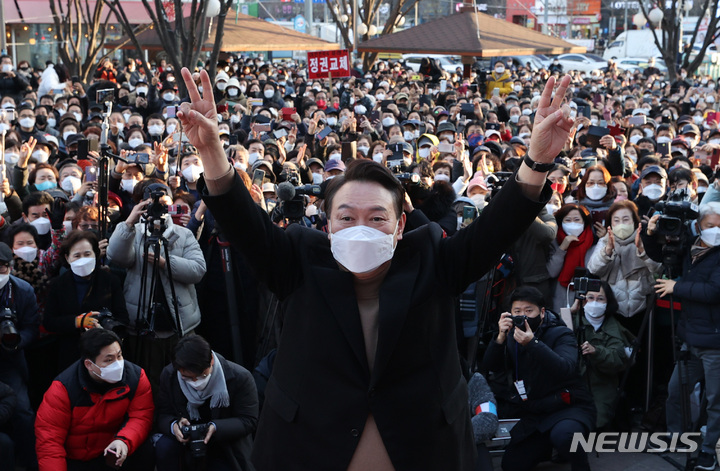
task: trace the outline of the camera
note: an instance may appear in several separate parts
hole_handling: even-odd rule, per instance
[[[576,299],[585,299],[586,294],[591,291],[594,292],[599,292],[601,288],[601,283],[599,279],[590,278],[586,268],[576,267],[572,283],[574,290]]]
[[[657,232],[663,235],[673,237],[679,237],[683,235],[683,228],[687,222],[698,217],[698,207],[690,201],[690,196],[686,189],[679,189],[669,194],[666,201],[656,203],[655,208],[662,214],[657,222]]]
[[[5,348],[11,350],[17,349],[20,343],[21,339],[16,327],[17,318],[13,311],[8,308],[4,308],[0,314],[0,341]]]
[[[149,194],[153,201],[147,206],[146,215],[146,219],[151,220],[157,220],[161,219],[164,215],[168,213],[168,207],[159,200],[166,195],[165,191],[161,190],[154,190]]]
[[[120,336],[121,338],[125,336],[127,330],[127,326],[113,317],[111,312],[107,308],[103,308],[99,312],[99,314],[96,318],[100,324],[103,329],[109,330],[114,332]]]
[[[209,425],[207,424],[195,424],[193,425],[185,425],[181,427],[181,432],[184,438],[189,440],[188,444],[191,454],[195,458],[200,458],[206,455],[207,446],[204,441]]]
[[[512,318],[513,324],[514,327],[524,331],[525,329],[525,323],[528,318],[526,315],[518,315],[516,316],[514,315],[510,318]]]
[[[494,197],[500,190],[505,183],[512,177],[513,173],[511,172],[494,172],[487,177],[487,186],[490,193],[490,198]]]

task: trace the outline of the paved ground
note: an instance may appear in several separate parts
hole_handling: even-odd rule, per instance
[[[602,453],[598,456],[594,454],[590,457],[590,464],[592,471],[676,471],[684,469],[685,463],[685,456],[678,453],[665,455],[670,456],[678,464],[679,468],[666,461],[663,457],[656,454],[644,453]],[[570,471],[570,464],[556,464],[548,462],[540,465],[536,469],[540,471]],[[501,471],[500,462],[501,458],[497,457],[492,461],[497,471]]]

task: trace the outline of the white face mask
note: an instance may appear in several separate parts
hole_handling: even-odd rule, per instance
[[[83,115],[81,114],[83,113],[75,112],[73,114],[75,118],[78,122],[82,122]]]
[[[383,118],[382,123],[382,125],[385,127],[389,127],[395,124],[395,119],[391,117],[390,117]]]
[[[74,194],[79,189],[82,183],[81,179],[75,176],[68,176],[63,180],[61,184],[61,188],[65,191]]]
[[[132,138],[128,140],[128,145],[133,149],[143,144],[143,139],[139,138]]]
[[[235,169],[241,170],[244,172],[248,171],[247,170],[247,165],[242,162],[235,162],[233,165]]]
[[[570,235],[578,237],[583,233],[584,229],[584,224],[580,223],[572,223],[562,222],[562,228],[566,235]]]
[[[421,158],[426,159],[430,156],[430,148],[428,147],[424,147],[419,149],[418,153]]]
[[[312,173],[313,183],[314,185],[318,185],[322,183],[323,181],[323,175],[319,173]]]
[[[720,245],[720,227],[713,227],[706,229],[702,230],[700,236],[702,241],[707,245],[711,247],[715,246]]]
[[[437,182],[448,182],[450,181],[450,177],[448,175],[444,174],[436,174],[434,177],[434,181]]]
[[[63,226],[66,234],[70,233],[73,229],[72,228],[72,221],[63,221]]]
[[[239,89],[234,87],[227,90],[227,92],[228,96],[233,97],[234,97],[238,96],[239,92]]]
[[[39,163],[43,163],[47,162],[49,158],[49,154],[46,152],[42,150],[37,150],[32,153],[32,157]]]
[[[605,313],[607,305],[606,303],[602,303],[595,301],[590,301],[585,304],[584,309],[584,313],[587,320],[593,327],[596,331],[601,327],[605,317]]]
[[[175,98],[175,94],[170,92],[163,94],[163,99],[166,101],[170,102],[174,100]]]
[[[486,203],[485,199],[485,195],[480,194],[476,194],[470,197],[470,198],[473,202],[475,206],[479,208],[483,208],[484,207]]]
[[[106,382],[113,384],[118,382],[122,379],[124,370],[124,360],[120,359],[105,367],[100,367],[94,363],[92,364],[96,366],[101,370],[99,375],[93,371],[93,375],[94,374]]]
[[[88,276],[93,273],[96,265],[96,259],[93,257],[84,257],[70,263],[70,268],[74,274],[80,277],[84,277]]]
[[[532,114],[532,109],[528,108],[526,108],[521,111],[522,115],[528,116]]]
[[[14,254],[23,260],[27,262],[33,262],[37,255],[37,248],[28,246],[25,246],[18,249],[14,250]]]
[[[208,374],[208,375],[201,379],[199,379],[195,381],[186,381],[187,384],[194,389],[198,391],[200,391],[204,390],[207,386],[209,382],[212,373]]]
[[[5,156],[5,160],[6,164],[11,165],[16,165],[16,164],[19,159],[19,154],[13,153],[6,153]]]
[[[197,181],[200,177],[204,170],[202,166],[195,165],[191,165],[182,170],[182,174],[186,181],[193,183]]]
[[[379,153],[375,153],[372,157],[375,162],[382,163],[383,155],[384,154],[380,152]]]
[[[362,152],[365,155],[367,155],[367,153],[369,150],[369,146],[357,146],[357,150]]]
[[[548,203],[545,207],[546,207],[546,211],[551,215],[554,215],[555,213],[559,208],[559,206],[552,204]]]
[[[330,234],[331,250],[336,261],[352,273],[365,273],[375,269],[392,258],[395,249],[394,242],[394,237],[398,229],[398,223],[393,234],[388,234],[370,227],[361,225],[347,228]]]
[[[35,119],[33,118],[27,117],[19,120],[20,125],[24,128],[33,128],[35,124]]]
[[[634,225],[630,224],[617,224],[612,227],[613,233],[618,239],[623,240],[627,239],[629,237],[634,233],[635,229]]]
[[[174,133],[176,129],[176,124],[172,123],[173,124],[168,124],[166,128],[168,135],[170,135]]]
[[[412,141],[415,137],[413,132],[411,131],[404,131],[403,135],[406,142]]]
[[[495,67],[495,70],[496,74],[503,74],[505,72],[505,68],[501,66],[497,67]]]
[[[127,122],[128,122],[132,115],[130,114],[132,113],[123,113],[123,117],[126,123]]]
[[[264,96],[269,99],[273,97],[275,93],[275,91],[271,89],[269,89],[264,91]]]
[[[703,116],[697,115],[696,115],[692,117],[694,124],[699,125],[701,124],[703,120]]]
[[[163,133],[164,129],[163,125],[150,125],[152,126],[148,126],[148,133],[152,136],[161,136]]]
[[[137,182],[138,181],[133,178],[129,178],[131,179],[122,179],[121,182],[121,186],[124,191],[131,194],[133,193],[133,190]]]
[[[588,198],[592,200],[600,200],[606,196],[607,192],[607,187],[595,185],[592,186],[586,186],[585,191]]]
[[[663,196],[664,192],[664,188],[657,184],[652,184],[643,188],[642,193],[644,195],[653,201],[658,200]]]
[[[37,230],[39,235],[44,235],[49,233],[51,228],[51,223],[49,219],[44,217],[40,217],[30,222],[30,224],[34,226]]]
[[[341,160],[341,154],[339,153],[333,153],[328,157],[328,161],[333,160]]]
[[[262,156],[259,153],[255,152],[251,152],[253,153],[249,153],[248,160],[249,165],[253,165],[257,160],[261,159]]]
[[[367,108],[363,105],[359,104],[354,107],[354,109],[356,114],[364,115],[367,111]]]
[[[520,115],[511,115],[509,118],[510,122],[514,124],[518,123]]]
[[[630,135],[629,141],[633,144],[637,144],[638,142],[643,136],[636,134],[631,136]]]
[[[327,123],[329,126],[333,126],[337,125],[338,121],[338,119],[334,117],[328,117],[327,119]]]
[[[227,87],[227,83],[225,82],[218,82],[216,85],[217,89],[223,91]]]
[[[672,139],[668,136],[658,136],[656,140],[658,144],[661,144],[670,142]]]
[[[148,88],[144,87],[139,87],[136,89],[136,93],[139,97],[139,95],[143,95],[147,96],[148,90]]]
[[[385,99],[385,94],[383,93],[377,93],[375,96],[377,101],[381,101]]]

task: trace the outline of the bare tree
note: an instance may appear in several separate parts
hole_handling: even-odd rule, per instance
[[[354,29],[352,10],[353,1],[361,0],[328,0],[328,9],[348,48],[352,50],[354,47],[350,32]],[[368,40],[370,28],[376,21],[383,0],[362,0],[362,8],[358,8],[358,33],[364,29],[365,34],[358,34],[359,42]],[[377,32],[382,35],[393,32],[399,20],[409,12],[419,0],[390,0],[388,17],[382,30]],[[362,52],[363,70],[369,70],[377,59],[378,53],[372,52]],[[341,21],[340,16],[348,14],[348,22]],[[365,28],[359,27],[364,24]]]
[[[700,13],[691,37],[689,50],[683,51],[681,60],[679,60],[681,52],[680,48],[682,44],[681,29],[682,16],[680,12],[686,0],[670,0],[665,5],[669,7],[663,10],[663,16],[660,26],[660,38],[656,29],[652,29],[655,43],[663,58],[668,68],[668,72],[671,80],[675,80],[678,72],[677,63],[691,75],[699,68],[703,61],[708,47],[720,36],[720,31],[718,22],[719,18],[715,14],[706,15],[706,12],[715,12],[718,8],[718,0],[703,0],[698,9]],[[704,16],[708,16],[707,30],[700,51],[696,54],[691,50],[696,41]],[[649,18],[649,8],[641,0],[640,7],[645,18]]]
[[[167,56],[167,61],[173,66],[174,70],[179,70],[185,66],[192,70],[197,64],[201,54],[208,41],[210,21],[206,16],[210,0],[194,0],[189,5],[190,11],[186,18],[183,14],[183,7],[189,4],[178,0],[173,0],[172,5],[176,13],[174,19],[169,17],[161,0],[141,0],[152,22],[154,29]],[[209,60],[211,79],[214,75],[221,46],[225,20],[233,0],[217,0],[220,5],[219,15],[213,21],[214,37],[212,50]],[[107,5],[118,14],[125,33],[139,51],[141,46],[127,19],[120,0],[103,0]],[[184,81],[178,81],[178,86],[184,89]],[[150,70],[146,63],[146,70]]]
[[[92,9],[89,0],[48,0],[53,17],[58,41],[58,48],[60,59],[69,69],[73,75],[77,75],[83,82],[87,84],[88,78],[102,60],[116,51],[118,47],[108,51],[98,59],[97,57],[104,46],[110,21],[113,13],[105,10],[103,2],[97,1]]]

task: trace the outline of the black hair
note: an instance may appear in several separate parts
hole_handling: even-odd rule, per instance
[[[619,308],[619,304],[610,285],[607,281],[603,280],[598,280],[600,283],[602,288],[605,293],[606,300],[606,307],[605,314],[607,318],[607,316],[616,314]],[[597,279],[596,277],[590,276],[591,279]]]
[[[540,290],[534,287],[530,286],[520,286],[513,291],[510,297],[510,305],[517,301],[523,301],[528,302],[537,306],[541,309],[545,307],[544,295]]]
[[[212,351],[209,343],[201,336],[193,334],[180,339],[176,345],[174,352],[173,366],[177,370],[185,370],[197,374],[201,374],[211,365],[212,355]]]
[[[6,237],[7,245],[12,249],[14,243],[14,239],[17,234],[24,232],[29,233],[33,238],[37,246],[39,235],[36,228],[32,224],[26,223],[22,223],[20,224],[14,224],[10,226]]]
[[[96,257],[96,261],[100,259],[101,253],[99,247],[99,243],[98,236],[93,231],[73,230],[67,235],[59,249],[59,257],[63,264],[70,265],[65,258],[69,256],[73,246],[82,241],[87,241],[91,246]]]
[[[328,185],[325,194],[325,209],[329,219],[332,206],[332,202],[338,190],[348,182],[359,181],[374,182],[386,189],[392,194],[395,212],[398,219],[402,215],[405,190],[399,180],[392,174],[388,168],[372,160],[361,159],[348,163],[346,172],[332,179]]]
[[[119,336],[114,331],[98,328],[91,329],[83,333],[80,339],[80,352],[82,360],[89,359],[94,362],[100,354],[103,348],[111,345],[116,342],[122,347],[122,342]]]
[[[48,204],[52,207],[54,201],[53,197],[49,193],[42,191],[36,191],[30,193],[23,199],[22,203],[23,213],[27,215],[30,207]]]

